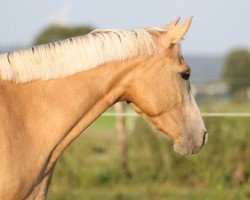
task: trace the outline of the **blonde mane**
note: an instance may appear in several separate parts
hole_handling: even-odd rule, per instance
[[[2,80],[9,80],[18,83],[24,83],[39,79],[44,80],[49,80],[67,76],[97,67],[103,64],[114,61],[121,61],[133,58],[139,55],[151,55],[157,51],[156,45],[147,29],[137,29],[133,30],[96,30],[84,36],[73,37],[65,40],[38,46],[33,47],[25,50],[16,51],[3,54],[0,55],[0,76]]]

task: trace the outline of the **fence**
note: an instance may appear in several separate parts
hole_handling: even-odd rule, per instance
[[[250,113],[201,113],[203,117],[250,117]],[[127,113],[106,113],[102,114],[102,116],[109,117],[109,116],[112,117],[120,116],[133,117],[137,117],[141,116],[136,113],[129,112]]]

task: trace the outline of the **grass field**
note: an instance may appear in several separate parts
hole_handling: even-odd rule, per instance
[[[127,131],[128,143],[128,153],[130,177],[124,177],[120,169],[118,140],[114,127],[115,118],[111,117],[101,117],[82,134],[66,151],[60,159],[57,165],[52,181],[48,198],[51,200],[81,199],[93,200],[97,199],[104,200],[116,199],[123,200],[136,200],[141,199],[145,200],[178,199],[250,199],[250,118],[205,118],[205,122],[209,132],[209,139],[207,144],[199,154],[181,158],[174,154],[170,143],[157,134],[156,135],[141,117],[134,118],[135,128]],[[230,105],[231,112],[236,111],[248,111],[250,107],[249,105]],[[228,110],[226,105],[217,105],[217,112],[224,112]],[[202,111],[210,112],[214,112],[212,107],[201,107]]]

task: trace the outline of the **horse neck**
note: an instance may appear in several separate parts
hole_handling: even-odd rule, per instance
[[[82,72],[87,77],[83,79],[83,84],[84,89],[80,88],[85,91],[86,91],[94,96],[89,102],[89,105],[91,105],[91,112],[96,109],[99,112],[96,112],[100,114],[113,104],[119,101],[126,100],[122,98],[124,93],[127,88],[128,88],[135,76],[135,72],[137,71],[137,67],[141,60],[141,58],[135,59],[129,61],[108,63],[102,66],[96,68],[87,72]]]
[[[30,191],[33,185],[37,183],[42,183],[44,178],[50,174],[58,158],[66,147],[86,128],[111,105],[120,100],[124,92],[134,78],[135,71],[143,59],[135,59],[130,61],[110,63],[88,71],[83,72],[64,78],[47,81],[36,81],[26,84],[15,84],[9,81],[0,80],[0,118],[5,120],[0,124],[1,134],[0,146],[4,146],[3,156],[0,161],[11,167],[6,169],[0,167],[0,175],[5,173],[5,178],[2,183],[8,180],[12,172],[20,172],[20,162],[23,170],[19,180],[21,185],[22,178],[26,180],[26,186],[22,190],[22,194]],[[45,185],[41,185],[41,190],[45,191],[49,182],[45,181]],[[8,175],[6,171],[11,173]]]
[[[52,154],[50,163],[48,165],[46,172],[49,172],[54,165],[58,157],[65,148],[86,128],[99,116],[109,107],[118,101],[124,100],[122,97],[126,89],[134,79],[134,72],[136,71],[139,64],[144,59],[140,58],[125,62],[120,62],[110,63],[102,66],[90,71],[81,73],[72,77],[78,79],[81,83],[79,87],[77,88],[78,92],[82,92],[82,99],[78,106],[79,110],[81,110],[81,117],[77,121],[73,128],[65,135],[61,135],[59,139],[60,142],[54,150],[54,154]],[[76,100],[73,96],[72,98]]]
[[[0,80],[0,104],[1,108],[6,109],[6,112],[1,112],[0,117],[7,120],[10,119],[9,127],[5,127],[7,132],[18,133],[32,137],[28,140],[32,141],[34,134],[38,138],[48,139],[51,147],[56,144],[70,132],[74,132],[73,136],[68,136],[73,138],[78,135],[99,116],[109,107],[117,101],[121,100],[122,95],[133,79],[137,66],[146,58],[139,58],[128,61],[109,63],[91,70],[86,71],[64,78],[47,81],[36,81],[26,84],[15,84],[9,81],[4,81]],[[24,126],[23,133],[20,132],[18,124],[22,127]],[[9,109],[14,111],[8,112]],[[36,133],[32,133],[35,129]],[[40,131],[38,134],[36,130]]]

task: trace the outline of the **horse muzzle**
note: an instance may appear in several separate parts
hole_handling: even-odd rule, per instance
[[[202,135],[202,138],[198,140],[198,142],[197,143],[195,139],[191,139],[190,137],[185,137],[180,141],[175,143],[174,146],[174,151],[178,154],[182,156],[188,155],[191,154],[195,154],[199,152],[201,152],[200,151],[206,143],[208,139],[208,132],[206,131],[204,131]]]

